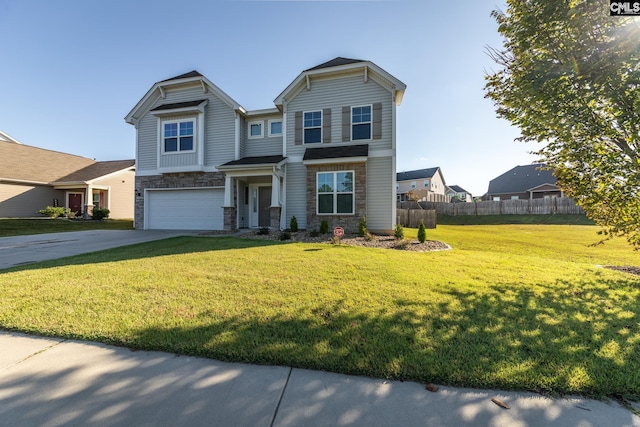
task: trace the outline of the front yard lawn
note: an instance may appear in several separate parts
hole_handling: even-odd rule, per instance
[[[287,243],[226,237],[182,237],[0,271],[0,327],[11,330],[107,342],[139,349],[161,350],[232,361],[301,367],[385,378],[402,379],[461,386],[529,390],[558,393],[579,393],[592,396],[619,395],[631,398],[640,396],[640,277],[600,267],[604,265],[640,265],[640,256],[621,239],[590,247],[599,237],[594,226],[540,225],[450,226],[427,231],[427,238],[450,243],[452,251],[425,253],[319,244]]]
[[[101,221],[78,219],[72,219],[60,218],[54,219],[42,217],[43,218],[0,218],[0,237],[49,233],[77,231],[100,229],[106,229],[129,230],[133,229],[133,220],[105,220]]]

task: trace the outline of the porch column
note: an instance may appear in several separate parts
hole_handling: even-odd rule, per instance
[[[225,175],[225,184],[224,199],[223,206],[226,207],[233,207],[232,200],[232,179],[229,175]]]
[[[273,174],[272,175],[272,180],[271,207],[280,207],[280,177],[275,173]]]
[[[87,186],[85,190],[85,199],[84,214],[84,218],[87,219],[92,215],[93,209],[93,188],[91,185],[87,185]]]

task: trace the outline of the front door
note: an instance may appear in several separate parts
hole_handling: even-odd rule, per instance
[[[80,214],[82,211],[83,199],[82,201],[83,195],[80,193],[69,193],[68,196],[68,206],[71,212],[75,212],[76,214]]]
[[[259,202],[258,221],[260,227],[270,227],[270,213],[271,199],[271,195],[272,187],[259,187]]]

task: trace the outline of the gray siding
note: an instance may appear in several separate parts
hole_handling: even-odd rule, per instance
[[[369,158],[367,165],[367,225],[370,230],[375,231],[390,231],[394,229],[395,219],[392,214],[392,209],[396,202],[395,195],[394,180],[392,168],[392,157],[380,157],[378,158]]]
[[[302,89],[287,105],[287,155],[302,155],[308,146],[320,147],[324,144],[294,145],[295,121],[295,111],[313,111],[331,108],[331,144],[342,144],[342,107],[349,106],[369,105],[378,102],[382,102],[382,137],[378,140],[352,141],[345,144],[357,144],[364,143],[369,144],[370,150],[392,149],[392,97],[390,92],[371,79],[365,83],[362,74],[337,79],[311,80],[311,90]]]
[[[244,129],[246,137],[245,148],[243,157],[251,157],[277,155],[282,155],[282,136],[274,137],[269,138],[269,120],[282,120],[282,117],[274,116],[263,116],[265,117],[247,118],[244,124]],[[260,121],[263,123],[264,137],[251,139],[248,138],[248,122],[252,122],[254,121]]]
[[[204,93],[200,85],[167,90],[165,98],[157,100],[151,108],[164,104],[182,102],[199,99],[209,99],[208,104],[205,108],[204,121],[204,166],[215,166],[235,159],[235,112],[219,98],[210,92]],[[156,117],[149,113],[140,120],[137,131],[137,170],[142,171],[156,170],[158,163],[159,144],[158,137],[158,122]],[[160,167],[180,167],[198,165],[198,153],[189,153],[187,154],[172,154],[162,155]],[[185,115],[166,117],[170,119],[184,117]]]
[[[47,186],[41,186],[19,185],[0,183],[0,217],[37,217],[42,216],[36,212],[48,206],[53,206],[54,199],[58,199],[59,206],[65,206],[65,192],[60,190],[55,190],[51,187]]]
[[[306,174],[306,167],[301,163],[288,163],[286,166],[286,213],[285,224],[289,224],[292,216],[296,216],[299,228],[303,229],[307,229],[306,218],[306,193],[307,189]]]

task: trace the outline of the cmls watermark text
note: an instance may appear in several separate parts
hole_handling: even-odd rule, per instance
[[[640,15],[640,1],[618,1],[610,0],[610,16],[631,16]]]

